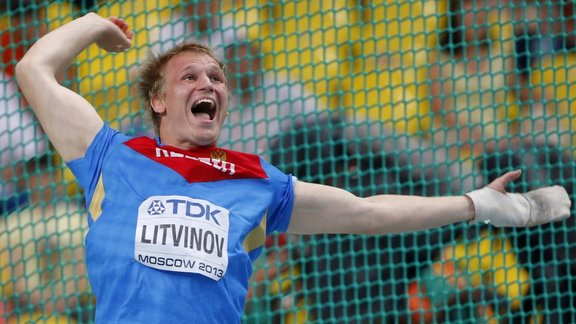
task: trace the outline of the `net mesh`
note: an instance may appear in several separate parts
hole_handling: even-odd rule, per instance
[[[523,175],[509,190],[529,190],[545,185],[562,184],[573,196],[574,170],[572,96],[575,92],[576,44],[574,0],[504,1],[489,0],[423,1],[360,0],[284,1],[262,0],[178,1],[174,0],[74,1],[8,0],[0,4],[0,72],[0,283],[0,323],[25,322],[92,322],[95,308],[83,261],[84,237],[88,229],[81,190],[49,143],[14,83],[14,66],[34,41],[48,31],[90,11],[124,18],[135,31],[133,47],[124,53],[108,54],[93,45],[81,53],[62,82],[82,94],[111,126],[130,134],[154,135],[143,114],[145,108],[135,95],[133,74],[150,51],[161,52],[188,39],[211,45],[228,66],[231,97],[230,114],[221,136],[220,146],[259,154],[300,179],[342,187],[362,197],[377,194],[414,194],[428,196],[459,194],[484,185],[508,169],[523,168]],[[576,230],[573,217],[567,221],[525,229],[504,229],[462,224],[414,233],[382,236],[320,235],[297,237],[278,233],[268,238],[262,255],[255,264],[243,320],[247,322],[510,322],[576,323]]]

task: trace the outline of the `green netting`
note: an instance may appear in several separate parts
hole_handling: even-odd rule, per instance
[[[42,133],[14,83],[14,66],[29,46],[43,33],[87,12],[123,17],[135,31],[134,47],[123,54],[107,54],[93,46],[82,53],[63,82],[92,102],[102,117],[114,127],[132,134],[151,134],[133,90],[133,73],[150,49],[161,51],[187,39],[212,45],[229,66],[232,98],[229,118],[221,138],[221,146],[261,154],[282,169],[304,180],[340,186],[362,196],[385,193],[433,196],[462,193],[486,184],[504,171],[520,167],[525,173],[510,189],[525,190],[558,183],[574,194],[573,94],[576,90],[575,3],[571,0],[519,1],[473,0],[447,1],[335,0],[317,1],[227,0],[215,1],[137,0],[115,1],[73,1],[5,0],[0,5],[1,76],[0,85],[0,282],[0,322],[92,322],[94,305],[83,263],[83,237],[88,229],[80,189]],[[268,238],[263,256],[255,263],[244,319],[246,323],[273,322],[519,322],[576,323],[576,229],[573,216],[569,221],[526,229],[505,229],[459,224],[417,233],[381,236],[322,235],[301,237],[278,235]]]

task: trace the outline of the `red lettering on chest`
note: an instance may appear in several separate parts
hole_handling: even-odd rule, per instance
[[[261,165],[260,158],[255,155],[232,151],[214,147],[202,148],[188,151],[179,149],[171,146],[158,146],[153,139],[145,137],[139,137],[130,140],[124,143],[126,146],[156,162],[161,164],[177,172],[189,182],[204,182],[221,180],[240,179],[248,179],[252,178],[261,179],[268,178]]]

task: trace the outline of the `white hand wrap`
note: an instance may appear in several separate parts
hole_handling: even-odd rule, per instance
[[[538,189],[521,194],[517,193],[502,193],[496,190],[486,187],[466,194],[473,202],[475,210],[475,217],[472,223],[480,223],[491,224],[497,227],[526,227],[533,226],[549,222],[558,221],[568,218],[570,214],[571,201],[565,189],[559,186],[553,186]]]

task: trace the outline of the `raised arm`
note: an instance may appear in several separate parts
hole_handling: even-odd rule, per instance
[[[120,19],[114,17],[105,19],[93,13],[89,13],[47,34],[36,42],[16,66],[16,77],[22,92],[32,108],[52,143],[65,161],[69,161],[83,156],[96,134],[104,123],[89,102],[76,93],[63,86],[59,82],[68,67],[79,53],[93,43],[97,43],[102,48],[108,51],[122,51],[130,47],[132,34],[128,29],[128,25]]]
[[[485,188],[471,192],[463,196],[429,197],[389,195],[380,195],[364,198],[360,198],[342,189],[321,185],[302,182],[297,182],[295,189],[295,202],[288,232],[303,234],[328,233],[378,234],[409,232],[438,227],[462,221],[470,221],[488,223],[503,227],[518,226],[530,226],[564,219],[570,216],[570,199],[564,188],[557,186],[544,188],[522,194],[504,192],[506,185],[521,175],[520,170],[507,173],[495,180]]]

